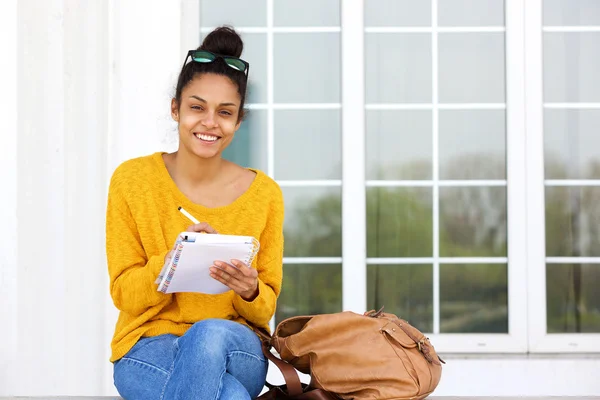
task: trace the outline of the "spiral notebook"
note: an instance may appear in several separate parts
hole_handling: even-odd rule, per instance
[[[239,259],[251,267],[252,263],[260,248],[258,240],[250,236],[244,236],[217,234],[209,234],[189,232],[181,232],[175,244],[175,252],[170,262],[166,263],[155,282],[159,284],[157,290],[163,293],[188,292],[211,294],[220,294],[232,290],[210,276],[209,268],[218,260],[230,263],[230,259]]]

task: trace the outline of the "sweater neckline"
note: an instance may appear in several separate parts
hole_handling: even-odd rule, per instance
[[[256,175],[249,188],[232,202],[226,205],[217,207],[208,207],[204,205],[196,203],[189,199],[179,188],[173,180],[164,162],[163,155],[167,152],[156,152],[153,156],[158,168],[160,177],[166,183],[180,203],[179,206],[186,208],[194,209],[199,212],[210,213],[219,213],[230,210],[246,202],[248,198],[252,196],[257,191],[265,176],[263,172],[259,170],[251,168],[246,168],[249,170],[255,172]]]

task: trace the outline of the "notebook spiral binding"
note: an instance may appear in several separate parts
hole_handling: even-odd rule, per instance
[[[244,260],[245,264],[249,267],[251,267],[254,260],[260,248],[260,243],[256,238],[252,238],[252,244],[253,246],[251,251],[246,260]]]
[[[177,264],[179,260],[181,253],[183,249],[183,242],[179,242],[173,258],[171,266],[168,271],[167,275],[162,286],[160,290],[162,293],[166,293],[167,290],[177,267]]]

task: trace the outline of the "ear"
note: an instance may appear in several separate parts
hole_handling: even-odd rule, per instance
[[[173,98],[171,102],[171,115],[174,121],[179,122],[179,105],[175,98]]]

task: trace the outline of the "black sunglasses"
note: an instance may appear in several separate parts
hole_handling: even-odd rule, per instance
[[[194,62],[203,63],[210,63],[220,58],[230,67],[235,70],[243,72],[248,77],[249,63],[244,60],[237,58],[229,56],[225,56],[214,53],[204,50],[189,50],[183,65],[184,67],[187,62],[188,58],[191,57]]]

